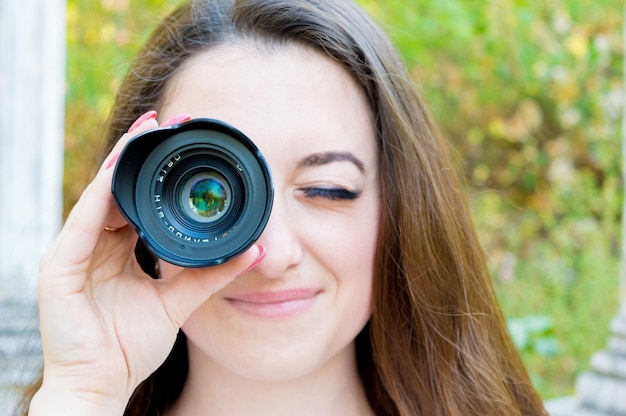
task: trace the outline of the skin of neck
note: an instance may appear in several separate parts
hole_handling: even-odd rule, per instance
[[[225,416],[291,416],[295,414],[302,416],[318,416],[322,414],[328,416],[361,416],[374,415],[369,405],[357,369],[354,342],[315,371],[294,379],[273,381],[250,379],[234,373],[210,360],[202,351],[192,345],[188,346],[190,364],[189,373],[186,383],[180,397],[169,412],[167,416],[198,415]]]

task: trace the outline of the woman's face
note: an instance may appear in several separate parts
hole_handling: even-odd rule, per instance
[[[268,224],[257,243],[266,247],[267,255],[259,265],[237,278],[196,310],[183,326],[189,342],[190,359],[194,364],[260,380],[284,380],[309,374],[335,364],[345,366],[345,360],[353,360],[353,340],[370,317],[374,255],[378,232],[380,203],[375,132],[372,114],[364,95],[342,67],[316,52],[293,46],[266,52],[247,44],[214,49],[192,58],[173,79],[159,117],[166,120],[179,114],[220,119],[235,126],[252,139],[264,155],[271,169],[275,192],[274,204]],[[176,272],[176,267],[162,263],[160,267],[164,280]],[[205,272],[210,279],[210,268]]]

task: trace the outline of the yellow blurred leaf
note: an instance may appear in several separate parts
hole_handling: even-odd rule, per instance
[[[504,120],[499,117],[496,117],[490,121],[488,129],[490,135],[495,136],[493,137],[503,138],[505,135],[506,126]]]
[[[479,164],[474,170],[472,175],[474,180],[478,183],[484,183],[488,180],[491,173],[490,167],[483,163],[484,164]]]
[[[554,89],[554,96],[560,104],[568,103],[579,97],[580,93],[580,86],[575,80],[571,79],[566,82],[561,83],[556,85]]]
[[[77,9],[76,5],[71,5],[70,3],[67,7],[66,12],[66,17],[67,23],[70,27],[79,23],[79,13]]]
[[[101,27],[100,30],[99,39],[100,37],[100,42],[105,43],[109,43],[114,37],[116,33],[116,28],[114,24],[110,22]]]
[[[93,27],[90,27],[85,30],[84,39],[84,43],[88,46],[94,46],[98,44],[100,39],[100,32],[97,27],[91,26]]]
[[[129,0],[101,0],[101,4],[104,9],[116,12],[122,12],[128,9],[129,5]]]
[[[582,58],[587,54],[589,42],[588,38],[585,34],[580,31],[573,32],[566,40],[565,45],[566,49],[576,58]]]

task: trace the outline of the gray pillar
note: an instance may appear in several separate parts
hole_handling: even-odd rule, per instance
[[[612,334],[608,341],[606,349],[595,353],[591,359],[591,369],[578,377],[576,385],[576,396],[548,402],[548,409],[552,416],[609,416],[626,415],[626,306],[623,301],[620,311],[611,323]]]
[[[65,0],[0,0],[0,415],[13,415],[12,408],[22,386],[35,377],[41,365],[41,356],[37,322],[36,291],[39,258],[60,228],[62,212],[62,178],[64,123],[65,60]]]
[[[61,194],[63,153],[64,120],[65,60],[65,0],[0,0],[0,299],[8,297],[34,297],[39,256],[59,229],[62,212],[62,198]]]

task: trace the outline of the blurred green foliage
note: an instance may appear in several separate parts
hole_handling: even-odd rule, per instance
[[[111,106],[117,86],[126,72],[134,54],[147,38],[151,28],[180,2],[157,0],[67,0],[67,77],[66,100],[66,155],[64,185],[64,208],[66,215],[96,170],[102,156],[98,139]]]
[[[621,177],[622,35],[623,2],[615,0],[385,0],[362,0],[358,1],[381,23],[403,54],[416,83],[443,132],[457,148],[461,168],[469,186],[469,198],[499,296],[514,338],[536,384],[544,398],[573,394],[575,376],[586,369],[592,352],[603,349],[608,335],[608,320],[617,312],[619,243],[623,185]],[[113,94],[132,57],[154,23],[181,1],[147,0],[68,0],[68,41],[65,208],[71,207],[99,163],[98,140],[104,119],[112,104]]]
[[[377,17],[403,53],[421,91],[446,136],[455,144],[470,191],[474,218],[485,249],[504,312],[515,323],[511,333],[538,321],[534,317],[545,317],[555,324],[534,343],[518,346],[533,378],[544,398],[573,394],[575,376],[587,368],[590,354],[603,348],[608,335],[608,320],[617,312],[619,243],[623,185],[621,177],[622,43],[624,3],[612,0],[488,0],[474,3],[466,0],[388,0],[384,2],[365,0],[361,3]],[[544,345],[559,345],[548,358]]]

